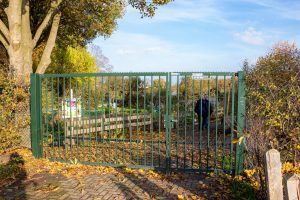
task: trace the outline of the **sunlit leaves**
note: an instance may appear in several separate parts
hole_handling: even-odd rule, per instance
[[[287,162],[283,164],[282,169],[282,173],[285,174],[300,174],[300,163],[296,164],[290,163],[291,162]]]
[[[28,111],[28,98],[29,94],[28,89],[24,87],[20,87],[16,85],[16,82],[8,72],[0,68],[0,90],[1,88],[0,97],[0,153],[8,149],[16,146],[20,142],[20,138],[19,134],[20,128],[23,128],[28,125],[30,120],[29,116],[26,116],[26,111]],[[22,114],[22,116],[19,115]]]
[[[96,61],[94,57],[86,50],[86,48],[79,47],[73,48],[74,47],[69,47],[65,49],[56,49],[52,57],[52,63],[48,69],[47,70],[48,73],[88,73],[97,72]]]
[[[153,1],[145,0],[128,0],[129,4],[133,6],[135,8],[139,10],[142,15],[142,17],[153,17],[155,14],[155,12],[158,7],[159,6],[164,5],[169,3],[174,0],[151,0]]]
[[[299,123],[300,117],[300,51],[294,43],[283,42],[275,45],[271,51],[266,55],[259,58],[255,66],[247,71],[247,98],[248,102],[247,115],[248,122],[252,121],[251,126],[252,129],[250,135],[258,134],[265,135],[268,139],[270,143],[268,144],[263,144],[280,150],[284,161],[299,162],[299,151],[295,145],[300,143]],[[256,127],[258,121],[263,127]]]

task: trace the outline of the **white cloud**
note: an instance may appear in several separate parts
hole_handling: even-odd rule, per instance
[[[141,20],[136,20],[138,15],[140,15],[138,11],[129,6],[126,14],[128,18],[132,19],[131,22],[136,23],[151,23],[174,22],[178,22],[197,21],[216,24],[221,25],[231,25],[235,23],[226,19],[226,13],[222,12],[219,2],[215,0],[200,0],[202,1],[194,0],[177,0],[167,5],[160,7],[156,12],[155,16],[152,18],[145,18]]]
[[[238,39],[248,44],[255,45],[264,45],[266,41],[265,42],[265,37],[262,32],[258,31],[254,28],[253,27],[249,27],[244,31],[239,33],[235,33],[234,36]]]
[[[200,44],[186,44],[165,40],[152,35],[132,33],[122,31],[118,31],[110,38],[104,41],[101,37],[92,42],[98,45],[103,49],[103,54],[109,58],[111,63],[114,67],[114,71],[138,71],[136,72],[155,71],[235,71],[239,69],[239,62],[244,59],[243,54],[245,52],[233,52],[225,51],[220,48],[217,50],[210,50]],[[227,61],[230,56],[230,62]]]

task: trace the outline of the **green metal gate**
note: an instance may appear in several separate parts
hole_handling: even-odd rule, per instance
[[[243,145],[242,138],[245,116],[245,84],[243,72],[233,73],[216,72],[212,73],[193,73],[189,72],[181,73],[161,72],[163,73],[106,73],[84,74],[31,74],[31,114],[32,148],[34,156],[38,158],[44,157],[53,160],[67,162],[76,161],[87,164],[96,164],[110,166],[119,166],[149,168],[164,170],[168,171],[175,170],[213,171],[220,170],[232,173],[239,173],[243,166]],[[206,107],[201,108],[206,98],[209,102],[207,122],[203,116],[195,112],[196,107],[203,113]]]

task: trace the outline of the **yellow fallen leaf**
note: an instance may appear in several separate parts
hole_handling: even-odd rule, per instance
[[[244,139],[244,137],[243,136],[239,138],[239,145],[241,145]]]
[[[178,196],[178,200],[184,200],[184,196],[180,194]]]
[[[233,138],[232,143],[235,144],[239,142],[239,139],[237,138],[235,139],[234,140]]]

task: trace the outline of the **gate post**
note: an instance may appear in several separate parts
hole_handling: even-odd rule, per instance
[[[236,158],[235,173],[236,175],[241,173],[243,169],[244,155],[244,138],[240,138],[243,137],[243,133],[245,126],[245,94],[246,86],[245,79],[245,75],[243,71],[240,71],[237,73],[238,77],[238,96],[237,103],[238,101],[237,116],[237,138],[239,138],[239,141],[236,146]]]
[[[42,156],[42,150],[41,129],[41,86],[40,75],[33,72],[30,76],[30,106],[31,126],[31,146],[33,154],[35,158],[41,158]]]
[[[171,129],[170,116],[170,103],[171,99],[170,95],[171,95],[170,89],[171,81],[171,73],[168,73],[166,83],[166,113],[164,121],[166,130],[166,174],[169,175],[171,170],[170,168],[171,166],[170,143],[170,133]]]

